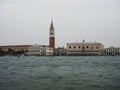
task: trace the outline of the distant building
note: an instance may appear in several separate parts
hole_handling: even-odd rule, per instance
[[[54,49],[50,47],[46,47],[46,56],[54,56]]]
[[[108,47],[110,48],[105,48],[104,51],[104,55],[109,56],[120,55],[120,47]]]
[[[38,56],[42,55],[42,50],[40,49],[43,47],[36,44],[35,45],[28,47],[28,51],[27,55],[33,55]]]
[[[55,49],[55,55],[58,56],[66,56],[66,49],[63,47],[59,47]]]
[[[26,53],[26,55],[31,56],[53,56],[53,48],[51,48],[47,46],[43,45],[39,45],[35,44],[35,45],[28,47],[28,53]]]
[[[9,49],[16,51],[22,51],[20,50],[27,51],[28,49],[28,47],[32,46],[30,45],[11,45],[7,46],[0,46],[0,49],[3,51],[9,51]]]
[[[66,55],[71,56],[98,56],[103,55],[104,45],[100,43],[95,42],[93,43],[89,43],[84,41],[80,43],[67,43],[67,51]]]

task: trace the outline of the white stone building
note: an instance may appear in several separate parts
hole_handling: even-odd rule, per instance
[[[47,47],[46,48],[46,56],[53,56],[54,55],[54,51],[53,48]]]
[[[120,55],[120,47],[108,47],[110,48],[105,48],[104,51],[104,55],[109,56]]]
[[[62,47],[59,47],[55,49],[55,55],[58,56],[66,56],[66,48]]]
[[[35,45],[28,47],[28,51],[27,55],[30,56],[52,56],[53,54],[53,48],[48,47],[50,46],[43,45],[39,45],[35,44]]]
[[[84,42],[84,41],[80,43],[67,43],[67,51],[66,55],[71,56],[98,56],[103,55],[104,45],[100,43],[94,42],[93,43],[89,42]]]
[[[28,47],[28,51],[27,55],[33,55],[40,56],[41,54],[41,47],[39,45],[35,44],[35,45]]]

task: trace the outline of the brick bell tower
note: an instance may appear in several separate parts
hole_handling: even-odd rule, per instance
[[[55,32],[53,24],[53,20],[51,20],[50,30],[49,35],[49,47],[53,48],[55,51]]]

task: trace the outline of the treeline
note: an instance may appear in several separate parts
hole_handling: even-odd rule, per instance
[[[26,52],[28,52],[23,50],[19,51],[16,51],[9,48],[8,51],[2,51],[2,49],[0,49],[0,56],[7,56],[5,55],[15,56],[22,55]]]

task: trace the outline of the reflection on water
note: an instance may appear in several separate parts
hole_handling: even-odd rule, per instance
[[[7,57],[0,57],[0,90],[120,90],[120,57],[114,56],[116,57],[11,57],[5,56]]]

